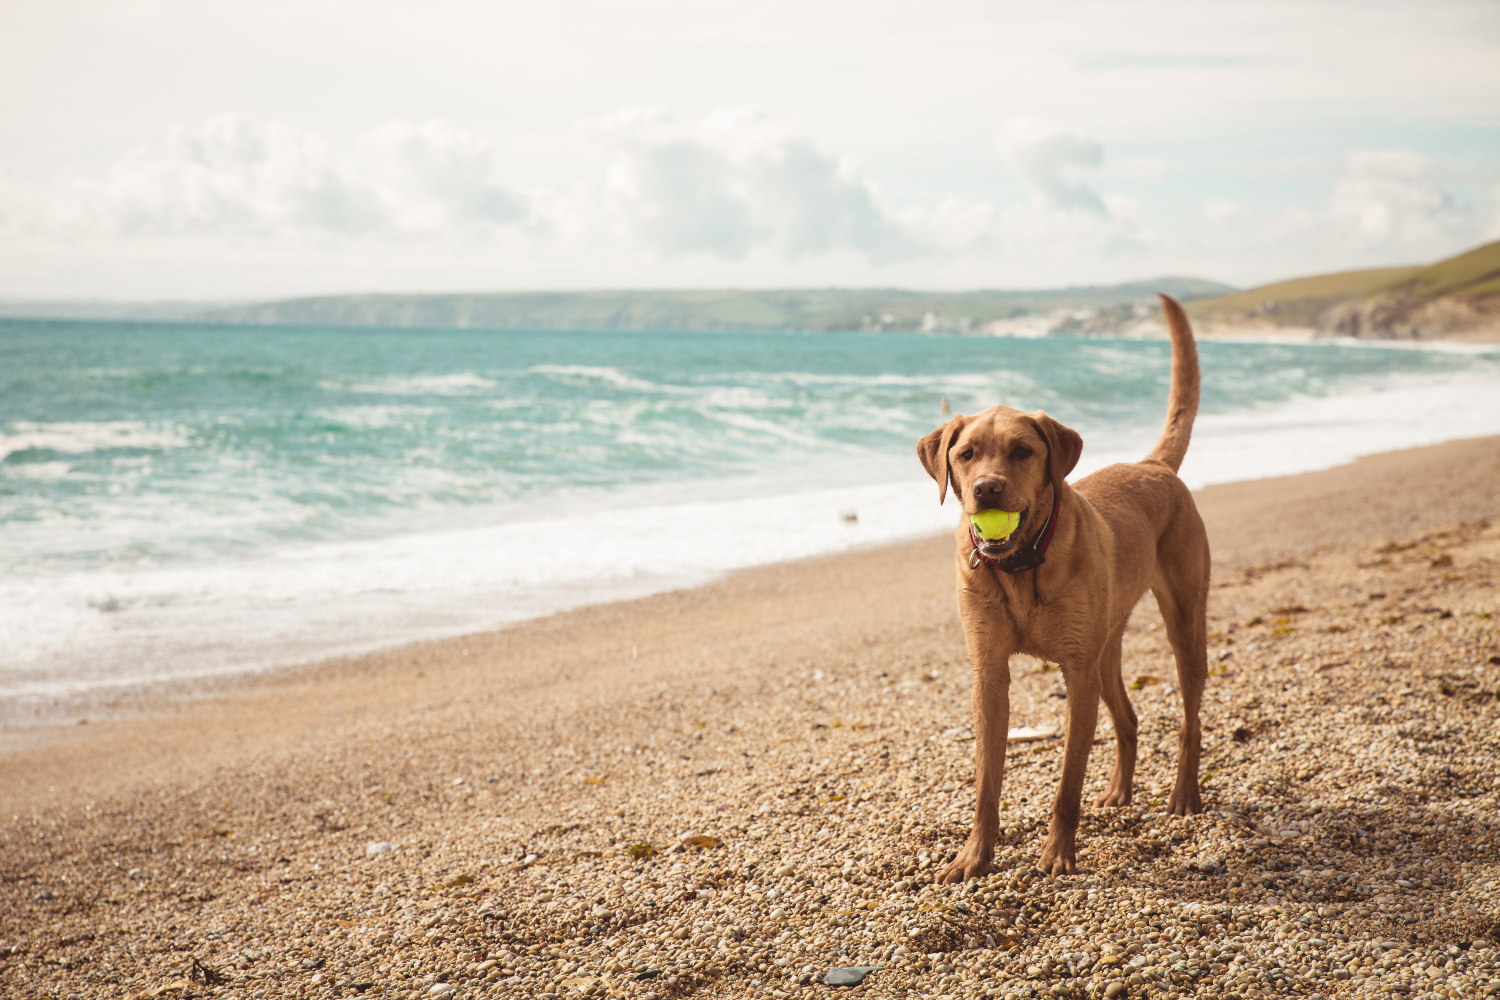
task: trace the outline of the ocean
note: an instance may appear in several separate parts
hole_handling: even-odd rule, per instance
[[[915,459],[915,440],[942,422],[942,401],[967,414],[997,403],[1046,411],[1083,433],[1086,448],[1075,478],[1111,462],[1138,460],[1159,434],[1171,360],[1166,341],[1069,338],[1017,339],[892,334],[688,333],[216,327],[173,324],[0,320],[0,699],[41,701],[99,689],[248,671],[495,627],[564,609],[698,584],[738,568],[949,532],[958,518]],[[1193,486],[1327,468],[1370,453],[1500,432],[1500,349],[1423,344],[1201,342],[1203,404],[1182,476]]]

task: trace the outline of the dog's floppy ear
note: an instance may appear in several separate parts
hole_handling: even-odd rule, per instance
[[[1052,418],[1040,410],[1030,415],[1038,433],[1047,441],[1049,476],[1056,492],[1060,489],[1066,477],[1075,467],[1081,455],[1083,444],[1081,436],[1075,431]]]
[[[922,438],[917,444],[917,453],[924,468],[938,484],[940,505],[944,502],[950,478],[948,454],[955,436],[964,427],[964,417],[960,414],[955,416],[945,424]],[[959,494],[955,483],[955,496]]]

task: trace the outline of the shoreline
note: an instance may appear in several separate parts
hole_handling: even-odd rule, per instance
[[[117,681],[245,672],[503,626],[507,620],[698,581],[745,566],[948,530],[956,515],[939,509],[910,456],[910,436],[885,434],[849,451],[801,448],[771,464],[761,444],[730,461],[736,476],[688,476],[658,469],[645,482],[611,492],[608,481],[638,476],[629,459],[591,486],[492,503],[475,499],[513,479],[503,462],[477,462],[451,497],[419,466],[406,467],[392,458],[426,437],[424,420],[468,422],[518,377],[522,393],[561,392],[576,404],[623,377],[618,367],[535,371],[462,356],[432,379],[387,372],[368,384],[352,377],[306,383],[308,405],[335,404],[336,423],[397,429],[348,432],[341,446],[384,456],[386,492],[327,486],[343,505],[330,523],[298,501],[261,511],[247,498],[280,488],[268,467],[239,467],[234,448],[277,444],[290,430],[272,420],[265,436],[223,446],[185,409],[164,422],[39,426],[1,442],[20,449],[54,447],[81,457],[32,467],[45,451],[11,458],[9,480],[43,507],[67,501],[69,475],[106,476],[124,453],[95,445],[128,442],[164,450],[132,485],[136,499],[117,510],[104,492],[81,500],[68,517],[10,523],[6,533],[19,557],[3,589],[0,720],[36,718],[28,705],[64,709],[72,700],[62,689]],[[1192,486],[1334,466],[1354,455],[1426,444],[1455,434],[1500,434],[1500,410],[1485,402],[1500,391],[1500,355],[1474,347],[1254,348],[1211,350],[1226,393],[1200,416],[1182,477]],[[932,377],[835,375],[854,411],[827,421],[799,415],[786,426],[839,438],[842,420],[883,427],[878,400],[895,391],[909,414],[937,408],[938,383],[951,396],[957,369],[1019,367],[1050,386],[1056,357],[1114,357],[1114,348],[1080,341],[1045,348],[972,344],[963,359],[933,359]],[[1137,461],[1160,431],[1160,409],[1137,382],[1116,404],[1099,407],[1094,389],[1077,395],[1078,425],[1093,427],[1078,475],[1109,461]],[[721,413],[714,375],[690,396],[693,404],[647,430],[677,441],[677,422],[700,410],[732,440],[742,400]],[[775,399],[797,398],[800,377],[774,352],[765,363]],[[1126,355],[1153,369],[1166,361],[1162,346],[1117,344]],[[940,345],[896,337],[903,345],[882,362],[933,353]],[[308,487],[334,473],[310,453],[291,465],[324,471],[292,477]],[[631,414],[656,390],[629,390],[615,403]],[[202,462],[235,472],[226,480],[193,478]],[[586,420],[568,448],[598,446]],[[458,392],[458,402],[406,397],[438,389]],[[604,531],[595,544],[577,545],[578,531]],[[397,514],[383,508],[398,493],[411,502]],[[594,519],[606,511],[617,522],[606,528]]]
[[[241,681],[200,697],[147,697],[138,716],[49,728],[33,746],[6,752],[0,782],[7,878],[0,882],[0,991],[9,996],[143,997],[170,986],[191,997],[429,996],[443,982],[465,997],[558,998],[566,995],[800,997],[826,994],[812,979],[839,965],[885,965],[861,989],[875,998],[1097,995],[1118,981],[1127,997],[1336,995],[1431,988],[1433,967],[1464,997],[1500,984],[1500,742],[1500,437],[1383,454],[1318,473],[1210,487],[1196,494],[1215,552],[1201,816],[1174,820],[1158,813],[1171,780],[1180,707],[1159,614],[1144,600],[1125,634],[1125,679],[1142,726],[1135,804],[1105,811],[1088,805],[1107,777],[1114,739],[1102,718],[1086,781],[1079,875],[1046,881],[1029,874],[1043,838],[1061,750],[1056,740],[1011,746],[996,874],[958,887],[932,886],[930,872],[966,837],[973,801],[967,657],[954,606],[951,536],[741,570],[711,584]],[[1048,728],[1062,721],[1058,672],[1017,660],[1011,725]]]
[[[518,620],[501,628],[389,643],[373,649],[303,659],[262,668],[238,669],[181,677],[103,684],[79,690],[0,699],[0,753],[25,747],[55,730],[107,721],[144,720],[191,703],[232,699],[261,685],[316,682],[325,674],[339,676],[365,662],[400,656],[406,651],[464,643],[467,639],[504,634],[526,624],[611,605],[628,605],[665,594],[686,593],[721,583],[739,574],[842,558],[856,552],[873,553],[900,546],[951,537],[947,532],[894,543],[877,543],[838,553],[730,570],[701,585],[655,591],[641,597],[609,598]],[[1353,461],[1310,472],[1212,485],[1193,491],[1198,504],[1224,507],[1223,518],[1240,526],[1255,525],[1247,534],[1254,541],[1236,540],[1227,546],[1225,532],[1214,532],[1210,516],[1210,539],[1216,567],[1224,562],[1273,561],[1313,538],[1327,537],[1352,505],[1362,504],[1359,494],[1389,488],[1385,479],[1393,470],[1415,468],[1424,481],[1441,483],[1452,468],[1500,449],[1500,436],[1489,438],[1458,439],[1437,444],[1356,457]],[[1420,532],[1484,515],[1472,498],[1457,497],[1448,489],[1442,503],[1413,513],[1406,527]],[[1314,519],[1289,526],[1254,497],[1258,487],[1277,483],[1285,498],[1308,507]],[[1500,514],[1500,488],[1496,488],[1492,510]]]

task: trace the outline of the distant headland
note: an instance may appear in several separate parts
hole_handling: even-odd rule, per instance
[[[1444,339],[1483,342],[1500,341],[1500,245],[1500,240],[1427,266],[1352,271],[1286,281],[1189,303],[1186,307],[1202,334],[1277,334],[1308,337],[1350,337],[1366,339]]]
[[[1155,293],[1163,292],[1183,300],[1201,333],[1208,336],[1345,337],[1375,339],[1500,341],[1500,241],[1430,265],[1353,271],[1283,281],[1242,291],[1221,283],[1189,277],[1168,277],[1103,286],[1078,286],[1051,290],[930,292],[895,289],[645,290],[333,295],[246,303],[140,302],[0,302],[0,317],[188,322],[251,326],[620,330],[913,332],[935,334],[1038,337],[1056,335],[1151,336],[1162,332]]]

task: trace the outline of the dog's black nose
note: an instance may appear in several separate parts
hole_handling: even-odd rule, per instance
[[[976,500],[981,502],[990,501],[998,501],[1003,493],[1005,484],[1003,480],[989,477],[978,479],[974,484],[973,491]]]

